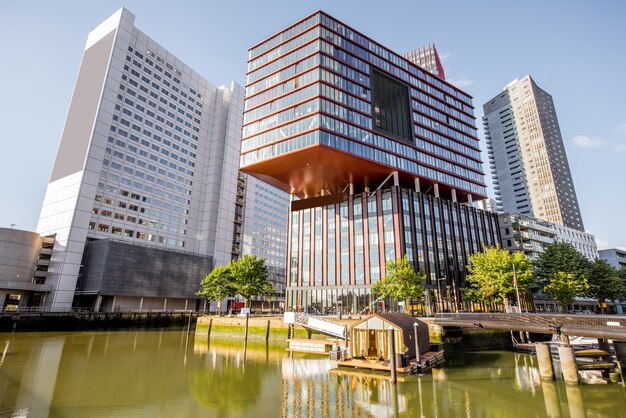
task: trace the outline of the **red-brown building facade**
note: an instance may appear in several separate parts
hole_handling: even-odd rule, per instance
[[[318,11],[251,48],[249,54],[241,159],[242,170],[294,195],[290,216],[286,309],[325,313],[337,311],[360,312],[373,304],[369,286],[385,275],[384,263],[407,255],[416,269],[425,272],[432,299],[439,301],[435,309],[450,309],[455,300],[459,304],[468,255],[499,242],[497,216],[472,208],[471,201],[487,196],[471,98],[460,90],[322,12]]]

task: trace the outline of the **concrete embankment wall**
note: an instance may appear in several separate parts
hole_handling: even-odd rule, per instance
[[[429,325],[430,338],[432,343],[443,343],[446,351],[456,351],[502,349],[508,349],[512,348],[510,333],[478,329],[445,329],[435,324],[431,318],[419,318]],[[206,316],[198,318],[195,334],[203,336],[208,334],[209,322],[211,322],[211,335],[229,338],[245,338],[245,317],[228,317]],[[273,343],[285,343],[288,333],[288,325],[284,324],[282,317],[250,317],[248,321],[248,340],[265,340],[269,320],[270,323],[269,338]],[[296,326],[294,338],[307,338],[307,332],[302,326]],[[334,322],[350,325],[360,319],[356,317],[349,319],[333,319]]]
[[[131,329],[146,329],[175,327],[182,328],[188,326],[189,314],[180,312],[153,312],[149,313],[99,313],[87,314],[83,313],[47,314],[27,315],[21,314],[5,315],[0,318],[0,332],[52,331],[73,331],[96,330]],[[192,326],[196,318],[192,316]]]

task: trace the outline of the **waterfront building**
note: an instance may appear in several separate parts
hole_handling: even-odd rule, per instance
[[[54,243],[54,236],[42,236],[34,232],[8,228],[0,228],[0,311],[36,308],[40,306],[46,295],[51,290],[51,286],[45,282]]]
[[[215,265],[225,264],[232,258],[234,234],[239,152],[244,89],[233,82],[230,86],[215,87],[183,62],[136,27],[133,14],[122,8],[98,26],[89,34],[37,229],[41,235],[57,234],[46,282],[52,289],[44,304],[50,310],[68,310],[72,305],[100,310],[195,309],[201,305],[196,293],[201,279]]]
[[[510,251],[522,251],[528,259],[533,260],[545,252],[545,247],[554,242],[564,242],[570,244],[580,253],[592,261],[599,257],[594,235],[589,233],[583,232],[575,228],[571,228],[552,222],[521,214],[500,213],[498,214],[502,243],[502,247]]]
[[[448,294],[446,310],[459,301],[468,255],[500,242],[496,215],[473,208],[471,202],[487,197],[471,98],[467,94],[323,12],[318,11],[252,47],[249,53],[241,158],[241,170],[293,195],[289,217],[286,309],[324,313],[337,311],[360,312],[373,305],[370,286],[385,275],[385,263],[406,255],[415,268],[426,273],[428,292],[442,303],[442,293]]]
[[[535,83],[531,76],[527,75],[508,84],[502,92],[483,105],[484,113],[483,121],[492,176],[499,211],[524,214],[579,230],[584,231],[583,224],[552,97]]]
[[[598,251],[600,258],[606,261],[615,268],[618,269],[622,268],[626,268],[626,250],[622,248],[613,248],[611,249],[604,249]]]

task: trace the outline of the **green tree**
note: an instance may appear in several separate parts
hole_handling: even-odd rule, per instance
[[[589,288],[588,295],[597,300],[603,313],[605,313],[605,301],[612,299],[617,299],[624,296],[625,290],[624,283],[620,278],[616,269],[604,260],[596,259],[591,266],[589,278]]]
[[[583,296],[587,294],[589,290],[589,285],[586,278],[575,278],[572,273],[556,272],[553,276],[544,281],[542,290],[547,296],[560,302],[561,306],[563,312],[567,312],[567,306],[572,303],[575,297],[579,296]]]
[[[590,262],[570,244],[561,242],[555,242],[546,246],[544,253],[539,256],[533,263],[535,277],[540,287],[543,288],[545,282],[552,278],[555,274],[560,272],[570,274],[576,279],[581,280],[589,276]]]
[[[416,273],[405,254],[402,258],[395,261],[390,261],[385,264],[386,274],[380,281],[372,285],[372,292],[376,295],[401,301],[405,301],[408,308],[410,299],[419,298],[422,296],[424,289],[421,284],[424,280],[425,276],[423,272]]]
[[[501,302],[506,304],[508,300],[514,300],[516,291],[514,283],[513,265],[515,268],[515,275],[519,292],[525,292],[532,283],[532,265],[522,253],[511,253],[497,245],[496,247],[485,247],[482,253],[477,253],[470,255],[468,269],[469,273],[465,280],[471,285],[464,292],[465,297],[470,300],[480,301],[491,304]]]
[[[250,297],[263,295],[267,288],[268,280],[267,269],[265,265],[265,259],[254,256],[246,255],[236,260],[232,260],[228,265],[237,293],[243,297],[245,301],[245,305],[247,308]]]
[[[201,283],[202,289],[195,294],[206,297],[210,302],[217,301],[218,305],[218,314],[221,314],[221,301],[227,297],[231,297],[236,295],[237,291],[233,282],[230,266],[216,266],[210,273],[205,276]]]

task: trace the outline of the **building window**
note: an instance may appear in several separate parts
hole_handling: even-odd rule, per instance
[[[371,78],[372,96],[372,112],[375,124],[375,130],[395,136],[413,142],[414,138],[413,127],[409,97],[409,88],[404,84],[373,69]]]

